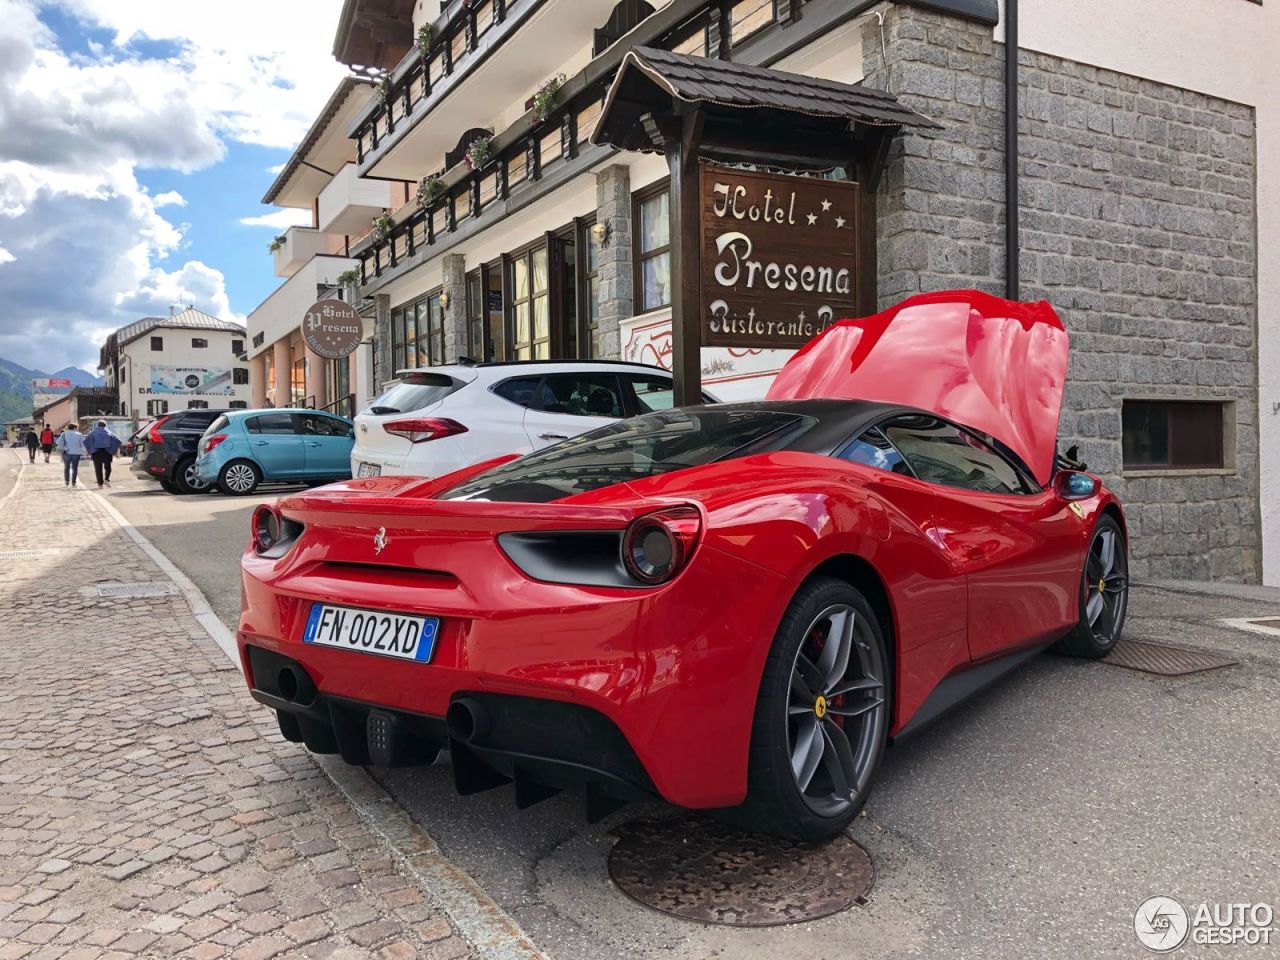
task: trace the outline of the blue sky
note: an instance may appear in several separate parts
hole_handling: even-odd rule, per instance
[[[259,199],[344,72],[328,53],[342,0],[224,0],[216,4],[152,0],[0,0],[0,356],[47,371],[71,364],[93,368],[106,333],[143,315],[165,313],[170,304],[189,302],[214,315],[239,321],[277,285],[266,246],[286,221],[251,226],[243,221],[273,214]]]

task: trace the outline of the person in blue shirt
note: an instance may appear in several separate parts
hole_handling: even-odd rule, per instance
[[[71,423],[59,434],[56,445],[63,457],[64,467],[64,482],[67,487],[74,487],[78,485],[78,470],[80,459],[85,453],[84,435],[80,433],[75,423]]]
[[[84,439],[84,446],[93,463],[98,488],[110,485],[113,458],[120,449],[121,441],[107,429],[105,420],[98,420],[94,429]]]

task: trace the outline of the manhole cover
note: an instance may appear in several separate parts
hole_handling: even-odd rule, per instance
[[[1215,669],[1235,664],[1236,660],[1203,651],[1193,650],[1150,642],[1122,638],[1101,662],[1140,671],[1167,676],[1178,676]]]
[[[136,599],[167,596],[176,593],[176,589],[173,584],[161,582],[150,582],[148,583],[106,585],[91,588],[90,595],[112,599]]]
[[[693,921],[739,926],[765,926],[796,923],[825,917],[862,902],[874,882],[874,869],[867,852],[845,835],[825,844],[812,845],[741,832],[709,820],[690,817],[671,820],[639,821],[617,828],[618,839],[609,856],[609,871],[616,886],[635,901],[662,912]]]

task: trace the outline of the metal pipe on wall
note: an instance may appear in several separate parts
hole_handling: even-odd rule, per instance
[[[1018,151],[1018,0],[1004,0],[1005,76],[1005,174],[1006,226],[1005,233],[1006,255],[1006,299],[1020,300]]]

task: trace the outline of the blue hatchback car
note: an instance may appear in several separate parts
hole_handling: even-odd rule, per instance
[[[230,495],[249,495],[262,483],[321,483],[350,478],[350,455],[354,440],[353,423],[346,418],[310,409],[259,409],[228,411],[214,421],[200,439],[195,467],[195,476],[204,483],[216,484],[223,493]]]

